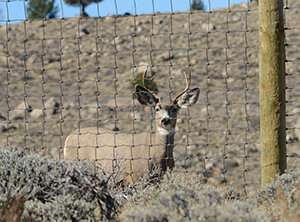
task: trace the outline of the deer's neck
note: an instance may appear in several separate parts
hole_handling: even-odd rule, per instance
[[[157,134],[156,137],[158,143],[162,144],[163,148],[163,153],[161,157],[161,167],[163,171],[166,171],[168,168],[171,169],[174,167],[174,160],[173,155],[174,143],[175,131],[174,133],[166,134],[167,135],[162,135],[158,133],[155,134]]]

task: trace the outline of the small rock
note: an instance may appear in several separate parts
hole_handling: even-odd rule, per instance
[[[64,105],[64,109],[66,110],[70,110],[75,109],[75,105],[74,102],[65,102]]]
[[[203,115],[210,114],[214,113],[215,111],[214,107],[213,107],[209,105],[210,106],[205,107],[201,109],[201,112]]]
[[[175,58],[173,54],[172,56],[168,51],[167,53],[163,53],[161,57],[161,60],[164,61],[169,61]]]
[[[288,157],[293,158],[299,158],[300,156],[298,153],[292,152],[293,153],[289,153],[288,156]]]
[[[115,42],[117,45],[121,45],[125,43],[126,40],[123,36],[123,38],[119,36],[115,38],[116,39],[112,41],[116,41]],[[112,43],[114,44],[114,42]]]
[[[24,100],[23,102],[21,102],[13,111],[12,110],[10,115],[11,119],[17,120],[18,119],[23,119],[25,115],[25,113],[29,113],[32,112],[32,106],[28,104],[25,104]]]
[[[210,160],[212,161],[208,160],[206,162],[206,168],[210,170],[216,167],[217,165],[216,161]]]
[[[6,120],[6,117],[0,113],[0,120],[4,120],[2,121]]]
[[[86,29],[88,28],[82,28],[81,31],[81,35],[87,35],[91,33]]]
[[[299,115],[300,113],[300,108],[294,108],[290,113],[294,115],[296,114]]]
[[[196,59],[192,58],[190,61],[191,66],[192,65],[195,65],[200,62]]]
[[[144,24],[144,23],[145,22],[140,20],[136,22],[136,26],[133,27],[137,27],[140,26]]]
[[[0,133],[6,132],[6,124],[0,123]]]
[[[300,137],[300,118],[298,118],[295,125],[295,134],[299,141]]]
[[[287,134],[286,137],[286,142],[289,144],[294,143],[300,140],[299,139],[297,136],[289,134]]]
[[[231,77],[227,79],[227,83],[232,83],[236,80],[235,79]]]
[[[213,24],[209,24],[205,23],[201,25],[201,28],[206,31],[211,31],[216,29],[216,28]]]
[[[0,133],[2,133],[15,130],[18,128],[14,125],[8,125],[5,123],[0,123]]]
[[[36,64],[37,59],[38,61],[38,56],[36,54],[32,54],[28,59],[27,57],[27,62],[26,60],[27,66],[31,67],[35,62]]]
[[[182,135],[181,140],[185,141],[187,138],[187,136],[186,135]]]
[[[184,118],[178,118],[177,121],[178,124],[180,124],[184,123]]]
[[[30,113],[32,114],[30,114],[32,118],[37,119],[42,117],[43,115],[43,110],[39,109],[35,109]]]
[[[260,146],[258,144],[254,144],[254,145],[247,148],[248,153],[257,153],[259,151],[258,147]]]
[[[144,29],[140,26],[138,26],[136,30],[137,33],[141,33],[143,30]]]
[[[227,170],[228,169],[232,169],[238,167],[240,166],[238,165],[240,165],[238,161],[234,159],[227,159],[225,162]]]
[[[208,178],[208,183],[213,185],[218,186],[227,182],[226,178],[225,177],[221,175],[222,176]]]
[[[156,21],[155,19],[155,24],[157,25],[160,24],[161,24],[165,21],[162,19],[157,19]]]
[[[60,103],[57,98],[52,97],[48,99],[45,104],[46,112],[47,116],[49,116],[57,114],[60,108]]]
[[[231,22],[237,22],[241,21],[241,17],[237,15],[235,15],[231,17]]]

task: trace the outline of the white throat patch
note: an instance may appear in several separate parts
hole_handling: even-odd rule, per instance
[[[159,127],[157,127],[157,130],[159,134],[164,135],[174,134],[175,133],[175,129],[173,129],[170,131],[167,130],[163,128]]]

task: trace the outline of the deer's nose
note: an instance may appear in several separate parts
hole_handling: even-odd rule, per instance
[[[168,118],[163,118],[161,121],[162,125],[164,125],[165,126],[170,124],[171,120]]]

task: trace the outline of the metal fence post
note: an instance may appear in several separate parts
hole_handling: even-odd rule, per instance
[[[260,41],[259,54],[259,75],[260,81],[259,85],[260,95],[260,134],[261,156],[261,185],[264,186],[272,182],[276,176],[282,173],[286,170],[286,134],[285,129],[286,125],[285,118],[285,62],[284,33],[283,0],[265,0],[259,2],[259,37]]]

